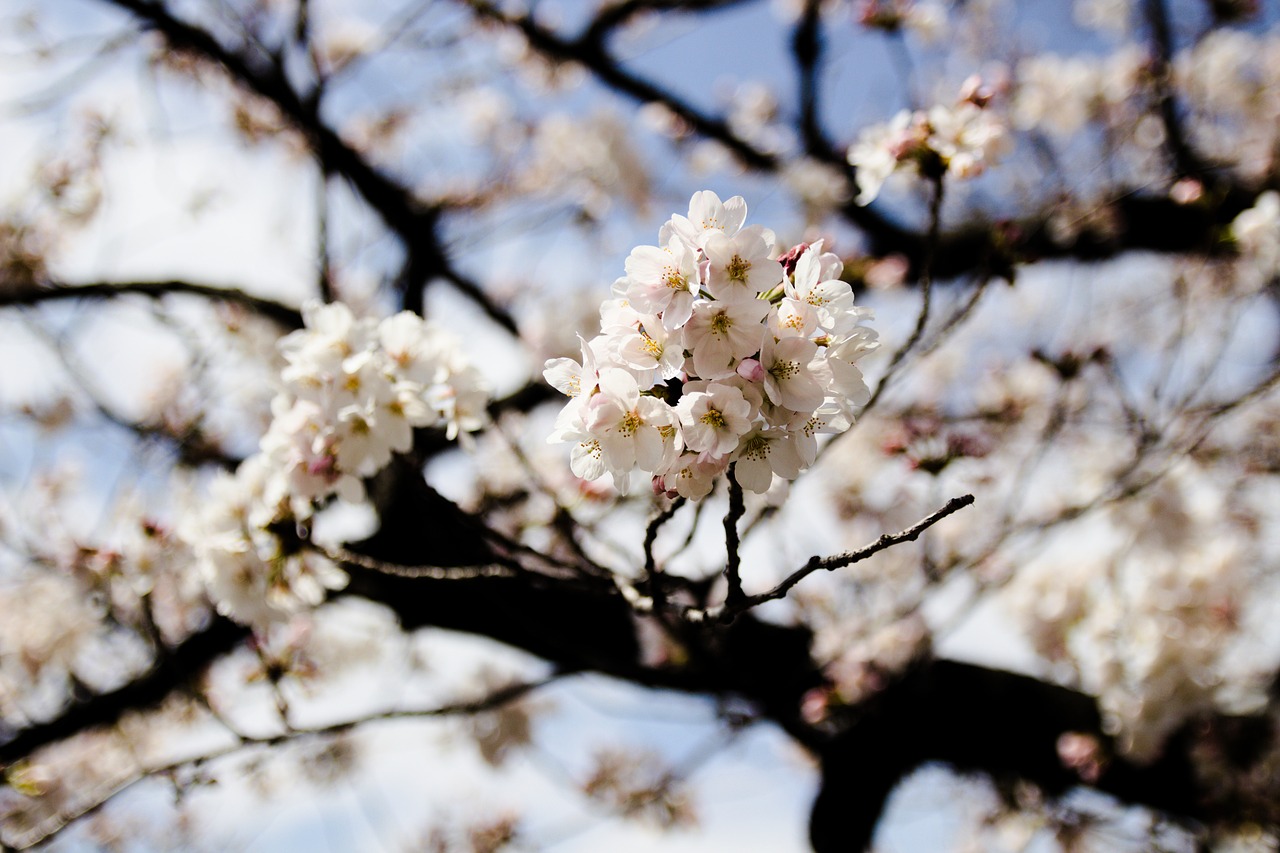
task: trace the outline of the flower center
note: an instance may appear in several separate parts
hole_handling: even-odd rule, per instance
[[[727,425],[722,413],[718,410],[711,408],[701,417],[700,421],[705,424],[717,429],[723,429]]]
[[[763,435],[757,435],[748,440],[743,447],[740,456],[748,460],[755,461],[761,461],[765,460],[769,457],[771,440]]]
[[[743,259],[736,253],[726,267],[726,272],[729,279],[736,282],[745,283],[747,279],[747,275],[751,267],[751,263]]]
[[[794,377],[799,373],[800,369],[798,363],[789,361],[777,361],[770,367],[769,372],[776,380],[780,381]]]

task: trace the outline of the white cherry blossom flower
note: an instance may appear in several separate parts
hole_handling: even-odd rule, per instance
[[[729,237],[736,234],[745,221],[747,210],[745,200],[739,195],[722,202],[717,194],[709,190],[696,192],[691,199],[688,216],[674,215],[661,234],[676,234],[694,247],[703,248],[707,239],[718,233]]]
[[[828,333],[842,331],[839,327],[847,318],[856,323],[856,316],[853,311],[854,298],[850,284],[830,274],[830,261],[822,252],[822,241],[817,241],[797,259],[793,280],[786,283],[784,290],[788,298],[812,307],[818,325]]]
[[[755,355],[759,350],[765,332],[760,322],[769,314],[770,304],[764,299],[740,299],[732,301],[701,302],[694,306],[693,314],[684,328],[684,347],[693,353],[693,362],[697,375],[705,379],[713,379],[729,375],[734,372],[737,361]]]
[[[764,372],[764,386],[766,394],[771,402],[796,412],[810,413],[823,402],[824,395],[823,389],[813,374],[810,365],[817,353],[817,344],[805,338],[788,337],[776,341],[772,335],[766,335],[760,359]]]
[[[759,226],[748,226],[731,236],[718,232],[711,232],[705,242],[704,251],[709,262],[706,282],[708,291],[717,299],[724,300],[746,297],[753,298],[781,283],[783,276],[782,265],[770,257],[773,253],[773,235]]]
[[[742,437],[734,457],[735,475],[738,483],[746,490],[762,494],[770,489],[774,472],[784,479],[795,479],[801,468],[801,460],[791,434],[779,429],[756,429]]]
[[[664,488],[673,490],[682,497],[692,500],[699,500],[707,496],[713,490],[716,479],[728,468],[729,456],[717,457],[704,453],[685,453],[676,460],[672,467],[673,470],[662,478]]]
[[[327,590],[341,587],[347,577],[310,545],[307,525],[318,506],[335,495],[355,504],[366,500],[361,478],[373,476],[396,454],[412,448],[414,428],[445,422],[448,438],[463,438],[486,423],[488,391],[480,374],[461,357],[451,336],[404,311],[379,323],[367,318],[357,319],[346,305],[309,303],[303,308],[305,327],[283,338],[278,345],[287,362],[281,376],[284,387],[271,402],[273,419],[255,454],[242,464],[235,475],[214,482],[211,500],[180,528],[199,563],[207,591],[219,611],[258,630],[323,601]],[[578,366],[579,384],[586,368]]]
[[[587,397],[598,387],[598,375],[594,353],[586,340],[579,333],[578,337],[581,347],[582,359],[580,363],[566,357],[546,360],[543,376],[549,384],[570,398]]]
[[[660,470],[672,446],[662,432],[674,435],[677,422],[674,412],[668,405],[654,397],[642,396],[636,380],[629,372],[614,367],[600,370],[600,392],[589,401],[585,415],[586,430],[601,443],[604,465],[619,479],[634,467],[651,472]]]
[[[750,430],[752,407],[739,389],[730,385],[713,382],[704,391],[696,391],[684,394],[675,408],[681,423],[685,446],[694,451],[707,453],[717,457],[726,456],[737,448],[741,436]]]
[[[670,379],[681,373],[684,357],[679,334],[670,334],[657,317],[642,317],[640,322],[633,327],[615,330],[611,338],[616,357],[622,364],[636,371],[656,373],[662,380]]]
[[[772,232],[758,225],[744,226],[746,204],[738,197],[722,203],[716,194],[704,191],[691,198],[689,217],[675,216],[660,229],[658,246],[641,246],[628,255],[625,277],[613,283],[613,297],[601,304],[601,333],[583,344],[582,363],[567,358],[547,360],[543,376],[569,398],[557,416],[549,443],[570,443],[570,468],[579,478],[596,479],[610,473],[615,488],[624,493],[648,474],[654,491],[697,499],[707,495],[731,461],[741,469],[744,487],[761,492],[769,489],[774,473],[789,480],[816,458],[816,434],[846,430],[870,395],[856,361],[876,347],[876,333],[862,323],[871,313],[853,304],[852,289],[841,280],[842,262],[819,243],[798,245],[778,257]],[[928,129],[921,117],[917,142],[922,145]],[[674,409],[664,401],[676,390],[681,395]]]
[[[638,311],[654,315],[661,314],[669,328],[677,328],[688,319],[698,287],[697,254],[682,239],[672,239],[662,248],[651,246],[636,247],[627,258],[625,266],[629,281],[627,297]]]

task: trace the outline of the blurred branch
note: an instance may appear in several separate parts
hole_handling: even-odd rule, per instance
[[[943,176],[939,174],[933,178],[929,209],[929,229],[920,273],[921,305],[916,324],[908,340],[896,351],[863,410],[865,412],[873,408],[893,378],[896,371],[922,338],[930,316],[933,275],[933,261],[938,249],[941,220],[941,209],[944,193]]]
[[[571,673],[559,672],[536,681],[515,683],[498,689],[478,699],[462,701],[425,709],[400,709],[373,713],[353,719],[318,727],[289,727],[279,735],[253,736],[227,728],[237,738],[231,745],[161,765],[140,768],[131,777],[124,780],[105,796],[69,814],[58,814],[45,826],[27,834],[16,849],[24,850],[51,839],[80,820],[93,814],[144,779],[173,774],[181,770],[200,767],[210,762],[256,748],[271,748],[303,740],[337,737],[369,724],[396,720],[470,716],[497,710],[528,695],[538,689],[553,683]]]
[[[798,122],[801,137],[804,141],[805,150],[812,156],[826,160],[832,159],[834,147],[821,128],[819,103],[820,99],[819,75],[822,49],[821,16],[821,0],[805,0],[802,12],[792,35],[792,50],[797,67],[799,111]]]
[[[277,67],[260,63],[225,46],[206,31],[177,17],[164,3],[150,0],[104,0],[133,14],[145,27],[161,34],[173,49],[190,52],[222,67],[240,84],[276,105],[290,124],[308,139],[325,173],[344,175],[396,233],[403,236],[414,232],[430,213],[430,208],[397,182],[380,172],[319,119],[318,111],[306,105]]]
[[[175,446],[179,460],[187,465],[196,466],[213,463],[229,470],[234,469],[242,460],[226,453],[218,444],[216,439],[205,432],[198,418],[185,425],[167,424],[162,416],[152,419],[134,420],[122,414],[101,395],[77,358],[67,347],[61,335],[54,334],[39,324],[29,323],[27,327],[57,355],[63,369],[100,417],[117,426],[133,433],[140,439],[157,438]]]
[[[324,174],[344,176],[403,243],[408,257],[400,284],[411,310],[421,311],[421,296],[414,293],[438,279],[446,279],[501,326],[514,333],[518,330],[513,318],[478,286],[451,268],[437,232],[441,207],[425,202],[400,183],[380,171],[320,119],[320,104],[303,99],[291,86],[280,64],[259,61],[226,47],[206,31],[175,16],[163,3],[150,0],[103,0],[134,14],[146,28],[159,32],[174,50],[188,51],[222,67],[234,80],[275,105],[288,122],[307,140]]]
[[[1156,66],[1153,76],[1159,113],[1165,132],[1165,142],[1171,157],[1178,177],[1190,177],[1204,182],[1209,178],[1205,165],[1189,144],[1178,113],[1172,86],[1173,64],[1173,49],[1171,28],[1164,0],[1143,0],[1143,10],[1150,32],[1152,49],[1155,56]]]
[[[65,300],[88,299],[103,300],[131,294],[136,294],[155,299],[174,294],[191,295],[238,305],[271,320],[288,329],[302,328],[303,320],[299,310],[267,298],[255,296],[237,288],[201,284],[176,280],[161,281],[105,282],[81,284],[59,284],[46,286],[8,285],[0,282],[0,307],[13,306],[33,306],[38,304]]]
[[[579,38],[582,43],[604,46],[606,41],[610,37],[620,28],[638,16],[647,13],[669,11],[692,12],[724,8],[744,2],[744,0],[621,0],[620,2],[605,3]]]
[[[1171,740],[1160,758],[1148,765],[1137,765],[1114,754],[1113,740],[1106,735],[1093,697],[1028,676],[949,660],[928,660],[849,713],[857,718],[821,752],[823,779],[810,824],[811,841],[818,852],[867,850],[887,798],[900,781],[924,763],[941,762],[961,772],[980,772],[997,780],[1024,780],[1054,797],[1083,784],[1116,797],[1124,804],[1147,806],[1183,819],[1202,820],[1231,814],[1225,797],[1212,779],[1197,777],[1189,760],[1196,723]],[[1096,778],[1086,779],[1059,754],[1060,737],[1081,734],[1098,745],[1100,761]]]
[[[912,274],[919,277],[927,255],[932,255],[932,279],[942,281],[970,272],[1003,274],[1016,263],[1032,263],[1043,259],[1066,258],[1085,261],[1109,259],[1131,249],[1174,253],[1201,251],[1212,255],[1227,250],[1218,238],[1220,229],[1255,201],[1258,190],[1225,183],[1220,194],[1197,205],[1181,205],[1163,194],[1144,195],[1126,191],[1110,201],[1124,227],[1115,235],[1098,235],[1086,231],[1067,242],[1058,242],[1046,226],[1048,217],[1039,213],[1023,215],[999,228],[995,222],[974,221],[954,231],[940,235],[935,249],[930,250],[928,233],[899,225],[871,206],[861,206],[851,200],[839,209],[839,214],[868,235],[870,255],[902,254],[911,261]],[[582,38],[567,38],[536,22],[531,15],[508,14],[485,0],[462,0],[481,18],[520,31],[534,49],[556,62],[576,62],[591,72],[600,83],[641,103],[659,103],[683,121],[693,133],[722,144],[748,168],[774,174],[785,164],[779,156],[763,151],[736,135],[724,119],[706,114],[673,93],[629,71],[588,30]],[[793,40],[793,51],[799,49],[800,75],[817,73],[817,31],[808,35],[801,23]],[[810,155],[842,170],[848,169],[842,151],[809,148]],[[811,54],[813,67],[805,68]]]
[[[93,728],[114,724],[127,712],[157,707],[176,689],[198,676],[211,663],[229,652],[250,635],[248,629],[221,617],[213,616],[209,625],[171,649],[163,650],[152,667],[144,675],[117,689],[93,695],[69,706],[52,719],[24,728],[0,745],[0,767],[6,767],[29,756],[37,750]]]

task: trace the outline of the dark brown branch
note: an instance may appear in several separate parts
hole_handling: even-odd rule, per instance
[[[1261,756],[1274,735],[1264,718],[1213,718],[1189,723],[1168,742],[1162,756],[1149,765],[1137,765],[1115,754],[1113,741],[1104,733],[1096,701],[1090,696],[1028,676],[955,661],[926,660],[871,699],[851,709],[852,723],[831,741],[822,755],[823,780],[810,823],[811,840],[817,852],[867,850],[889,794],[903,778],[925,763],[938,761],[962,772],[979,772],[998,781],[1028,781],[1052,797],[1080,785],[1117,797],[1122,803],[1153,808],[1178,820],[1262,820],[1266,815],[1251,815],[1212,777],[1197,777],[1190,759],[1198,738],[1211,737],[1215,749],[1237,750],[1241,756]],[[1100,762],[1091,781],[1065,764],[1058,751],[1059,739],[1066,734],[1081,734],[1098,743]]]
[[[79,284],[61,284],[45,286],[11,285],[0,284],[0,306],[29,306],[56,301],[82,299],[109,299],[124,295],[136,294],[155,299],[174,294],[193,295],[237,305],[273,321],[288,329],[302,328],[303,320],[299,310],[273,300],[252,295],[240,289],[175,280],[160,281],[102,282]]]
[[[643,544],[645,559],[645,576],[654,608],[661,611],[665,600],[661,572],[657,567],[653,549],[659,531],[676,513],[686,502],[685,497],[678,497],[654,517],[647,526]]]
[[[727,473],[729,507],[723,522],[726,540],[726,567],[724,572],[727,583],[725,609],[734,611],[741,606],[744,598],[740,574],[740,538],[737,526],[745,511],[743,488],[738,482],[735,475],[736,463],[730,463]],[[732,618],[731,612],[725,618]]]
[[[694,622],[724,622],[732,619],[736,614],[767,602],[784,598],[791,589],[811,574],[819,570],[832,571],[865,560],[890,547],[909,541],[915,541],[927,529],[948,516],[974,503],[974,495],[965,495],[953,499],[940,509],[911,527],[894,534],[884,534],[876,541],[858,550],[823,558],[814,556],[804,565],[767,592],[741,597],[735,605],[727,601],[722,605],[703,610],[692,608],[684,611],[684,618]]]

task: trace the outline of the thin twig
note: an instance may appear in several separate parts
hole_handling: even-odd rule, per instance
[[[192,758],[186,758],[150,768],[141,768],[105,796],[89,805],[55,817],[56,825],[34,829],[28,837],[24,837],[15,849],[23,850],[50,839],[76,822],[101,810],[106,804],[145,778],[170,774],[188,767],[195,768],[255,747],[269,748],[300,739],[342,735],[358,727],[372,723],[405,719],[474,715],[498,709],[564,677],[572,674],[572,670],[562,670],[540,680],[509,685],[476,700],[464,701],[427,709],[400,709],[375,713],[360,718],[318,727],[294,727],[285,732],[267,736],[250,736],[236,735],[236,741],[228,746],[213,750]]]
[[[651,520],[647,528],[643,544],[645,559],[645,570],[649,585],[650,594],[654,600],[655,606],[660,609],[664,601],[664,596],[662,588],[661,572],[657,567],[653,551],[653,547],[658,533],[662,526],[668,522],[685,503],[685,498],[681,496],[677,498]]]
[[[932,270],[934,256],[938,247],[940,231],[940,215],[944,192],[943,178],[939,176],[932,180],[932,194],[929,212],[929,230],[921,272],[921,290],[922,302],[915,328],[907,341],[895,354],[867,404],[864,408],[864,412],[872,408],[886,389],[900,365],[922,338],[930,316],[933,277]]]
[[[907,541],[915,541],[927,529],[948,516],[974,503],[975,499],[971,494],[953,498],[943,507],[911,527],[897,533],[883,535],[876,541],[858,550],[823,558],[814,556],[803,566],[767,592],[743,597],[735,604],[727,600],[721,605],[705,609],[689,608],[681,613],[686,620],[697,623],[706,622],[726,623],[732,620],[736,614],[764,603],[785,597],[790,590],[806,577],[819,570],[832,571],[867,559],[879,552]]]

